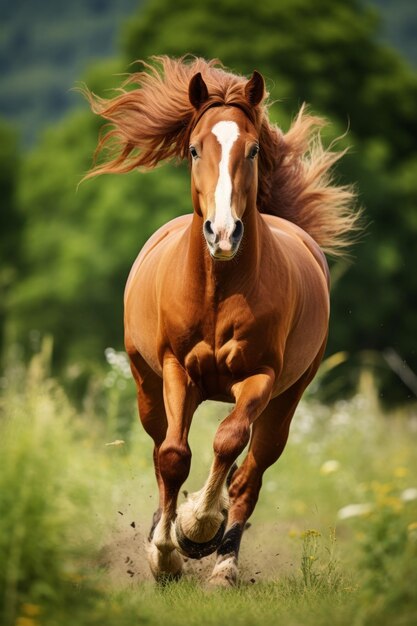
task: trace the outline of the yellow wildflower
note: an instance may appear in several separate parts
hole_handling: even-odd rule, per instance
[[[400,512],[403,508],[403,503],[398,497],[390,496],[386,495],[386,496],[378,498],[377,503],[379,507],[388,508],[395,512]]]
[[[417,521],[410,523],[407,527],[407,529],[410,540],[415,541],[417,541]]]
[[[315,537],[321,537],[321,533],[315,529],[306,529],[301,535],[302,538]]]
[[[41,613],[41,608],[39,605],[28,603],[24,603],[22,606],[22,612],[26,615],[31,617],[35,617]]]
[[[372,491],[376,494],[376,496],[382,497],[387,495],[393,491],[394,487],[395,486],[391,483],[381,483],[377,481],[372,481],[371,483],[371,487]]]
[[[16,621],[16,626],[37,626],[38,622],[36,620],[31,617],[21,616],[19,616]]]
[[[402,478],[407,476],[409,472],[407,468],[403,466],[400,466],[395,468],[393,473],[395,478]]]

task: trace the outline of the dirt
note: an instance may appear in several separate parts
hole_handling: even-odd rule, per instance
[[[258,524],[254,523],[244,534],[239,561],[241,580],[252,583],[273,580],[296,571],[297,565],[294,561],[294,553],[297,549],[289,535],[289,524]],[[149,529],[137,521],[133,521],[121,514],[108,536],[108,540],[99,551],[98,564],[105,572],[105,578],[112,588],[130,586],[139,582],[153,580],[146,559],[146,542]],[[184,568],[184,575],[193,577],[202,582],[209,578],[216,559],[215,554],[200,560],[185,559]]]

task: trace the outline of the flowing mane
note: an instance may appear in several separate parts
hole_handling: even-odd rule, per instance
[[[94,112],[110,122],[100,138],[95,155],[103,154],[103,160],[92,168],[85,178],[107,173],[125,173],[137,168],[154,168],[162,161],[172,159],[182,160],[188,158],[189,137],[198,120],[208,107],[219,105],[233,105],[242,108],[251,119],[259,134],[260,153],[259,160],[258,211],[284,218],[298,225],[311,235],[326,253],[337,256],[343,254],[359,227],[360,212],[353,210],[355,195],[351,187],[334,184],[330,170],[346,151],[335,152],[324,149],[320,139],[320,129],[325,123],[323,119],[308,114],[303,105],[289,130],[286,134],[269,121],[267,106],[264,102],[250,110],[244,92],[247,79],[224,70],[220,62],[216,60],[207,61],[201,58],[173,59],[166,56],[152,57],[152,64],[143,63],[144,71],[131,74],[115,97],[109,100],[98,97],[87,89],[83,90]],[[209,91],[209,101],[197,112],[189,100],[188,89],[191,78],[200,71]]]

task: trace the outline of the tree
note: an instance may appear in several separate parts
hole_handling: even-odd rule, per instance
[[[6,315],[6,305],[9,294],[15,280],[20,260],[20,238],[22,227],[22,220],[17,209],[16,192],[20,162],[17,145],[17,134],[1,120],[0,125],[0,194],[1,200],[0,223],[0,355],[4,339],[3,334]]]
[[[26,343],[30,332],[50,333],[54,335],[56,360],[58,364],[98,362],[107,346],[121,346],[123,341],[122,309],[124,285],[131,265],[144,242],[157,228],[176,214],[188,212],[190,208],[184,170],[156,172],[145,178],[140,176],[104,178],[83,183],[76,189],[83,175],[89,168],[99,126],[89,113],[81,112],[71,115],[52,132],[47,133],[38,147],[26,160],[22,171],[20,201],[25,220],[23,243],[23,276],[14,289],[9,305],[8,339]]]

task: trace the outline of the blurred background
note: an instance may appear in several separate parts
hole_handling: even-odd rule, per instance
[[[382,402],[393,405],[416,401],[417,388],[416,315],[417,293],[415,246],[417,231],[417,37],[417,13],[414,0],[264,0],[261,4],[248,0],[199,1],[75,0],[70,3],[63,0],[1,0],[0,63],[0,177],[1,195],[0,240],[0,339],[2,367],[12,355],[30,356],[45,335],[54,337],[53,362],[54,370],[76,395],[84,391],[92,375],[100,371],[106,347],[122,348],[122,292],[129,269],[141,245],[157,227],[174,216],[191,210],[187,169],[168,165],[153,173],[101,178],[76,186],[90,166],[100,124],[73,88],[80,80],[104,97],[122,82],[124,73],[135,70],[132,61],[163,53],[176,56],[186,53],[220,58],[231,70],[249,75],[255,67],[265,75],[273,104],[271,116],[285,131],[303,101],[331,122],[324,135],[327,142],[348,131],[340,145],[351,147],[336,173],[341,182],[355,183],[366,218],[367,229],[360,243],[354,247],[350,261],[333,264],[332,317],[327,355],[338,354],[337,367],[333,367],[320,391],[327,400],[353,393],[362,368],[372,369]]]

